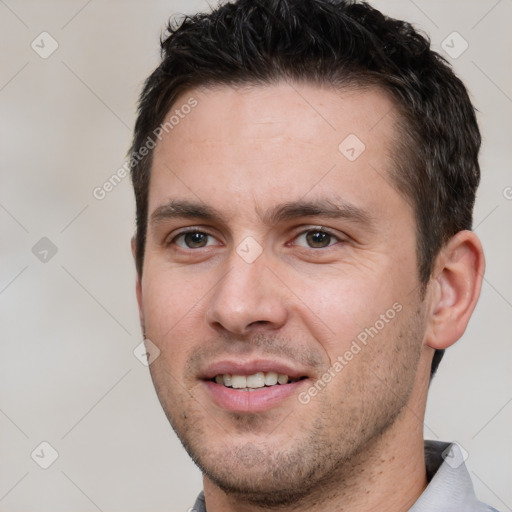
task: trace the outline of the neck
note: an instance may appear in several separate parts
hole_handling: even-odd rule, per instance
[[[372,440],[359,454],[339,468],[328,481],[318,485],[318,489],[291,507],[276,509],[265,509],[241,502],[239,497],[235,498],[226,494],[205,476],[204,487],[205,499],[208,512],[263,512],[272,510],[274,512],[330,512],[352,511],[407,512],[424,490],[427,484],[424,452],[423,427],[426,393],[422,391],[428,386],[428,377],[426,383],[420,386],[416,386],[406,406],[394,423],[388,430]]]

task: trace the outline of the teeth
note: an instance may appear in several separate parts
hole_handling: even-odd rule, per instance
[[[232,387],[236,389],[240,389],[248,387],[247,386],[247,378],[246,376],[238,375],[233,375],[232,378]]]
[[[277,384],[278,380],[278,374],[274,372],[267,372],[265,375],[265,385],[269,386]]]
[[[266,386],[272,386],[278,384],[286,384],[289,382],[294,382],[295,380],[290,380],[286,374],[278,374],[275,372],[260,372],[247,376],[242,375],[220,374],[215,377],[215,383],[236,389],[257,389]]]
[[[251,375],[247,377],[247,387],[252,388],[260,388],[265,386],[265,380],[264,373],[262,372],[258,372],[258,373]]]
[[[288,381],[288,376],[283,374],[279,374],[278,377],[278,383],[281,384],[286,384]]]

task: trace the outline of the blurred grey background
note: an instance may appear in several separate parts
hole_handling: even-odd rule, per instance
[[[187,511],[201,487],[201,476],[180,445],[159,406],[147,369],[132,353],[141,341],[134,291],[135,273],[128,244],[134,228],[134,204],[129,178],[124,179],[100,200],[93,195],[124,163],[142,82],[159,62],[159,37],[170,15],[208,9],[206,0],[140,2],[113,0],[31,1],[0,0],[0,155],[1,177],[0,195],[1,249],[0,282],[1,343],[0,348],[0,512]],[[511,171],[512,129],[511,0],[434,1],[418,0],[378,0],[371,3],[391,16],[407,19],[431,35],[433,44],[454,66],[473,94],[484,138],[481,160],[483,175],[475,212],[475,230],[484,243],[488,264],[480,302],[464,337],[448,352],[433,383],[425,423],[425,437],[459,442],[468,453],[468,464],[478,496],[500,510],[512,510],[512,371],[511,319],[512,315],[512,175]]]

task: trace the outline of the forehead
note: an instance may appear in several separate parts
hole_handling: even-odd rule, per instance
[[[330,87],[307,84],[282,83],[269,85],[246,85],[241,87],[219,86],[191,90],[182,94],[176,101],[166,117],[172,121],[169,129],[162,132],[163,137],[172,145],[172,139],[179,135],[180,141],[189,144],[219,143],[229,149],[229,142],[249,141],[267,146],[273,140],[276,144],[286,142],[298,144],[310,143],[331,150],[339,150],[338,145],[346,135],[352,134],[379,150],[374,143],[378,137],[392,138],[394,130],[393,123],[397,111],[387,93],[377,88],[343,89],[339,90]],[[196,105],[190,109],[189,104]]]
[[[364,200],[370,205],[382,196],[397,195],[391,179],[395,108],[386,94],[377,89],[342,90],[303,84],[278,83],[273,85],[237,87],[221,86],[208,89],[194,89],[182,94],[166,117],[174,116],[172,127],[163,131],[154,153],[150,193],[150,211],[170,198],[183,196],[206,203],[213,203],[233,213],[245,208],[248,202],[261,211],[272,207],[277,200],[298,200],[306,196],[310,199],[328,194],[332,200],[341,195],[353,204]]]

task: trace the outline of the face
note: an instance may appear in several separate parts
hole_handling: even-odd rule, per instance
[[[234,89],[230,87],[191,91],[177,101],[177,108],[193,97],[198,105],[163,137],[155,149],[149,193],[149,217],[143,273],[137,289],[146,337],[160,349],[160,355],[149,367],[161,404],[183,444],[211,483],[258,504],[282,504],[295,500],[320,483],[343,474],[385,431],[398,422],[415,386],[424,332],[423,307],[419,293],[414,216],[411,206],[395,189],[390,178],[394,131],[393,105],[381,91],[336,91],[315,86],[282,84]]]

